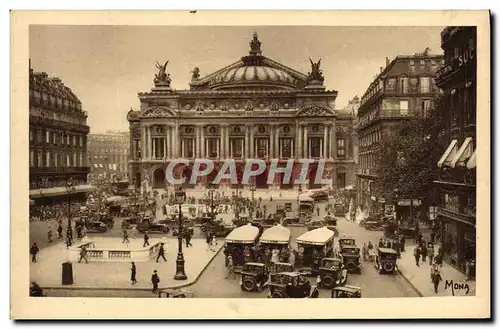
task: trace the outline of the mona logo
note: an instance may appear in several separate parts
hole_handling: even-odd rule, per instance
[[[468,295],[469,291],[469,286],[467,283],[459,282],[455,282],[452,280],[447,280],[446,279],[444,288],[446,291],[449,287],[451,289],[452,295],[453,296],[455,296],[455,291],[465,291],[465,295]]]

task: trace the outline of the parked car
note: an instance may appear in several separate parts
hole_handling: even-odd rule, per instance
[[[262,263],[248,262],[243,267],[241,273],[240,286],[243,291],[260,291],[267,285],[269,276],[269,270],[267,266]]]
[[[124,218],[121,223],[121,228],[124,229],[128,229],[132,228],[133,225],[137,225],[143,221],[140,218],[136,217],[130,217],[128,218]]]
[[[319,298],[319,292],[316,286],[312,286],[307,277],[307,276],[297,272],[284,272],[271,275],[271,282],[268,284],[269,290],[268,298]]]
[[[392,274],[396,273],[397,269],[397,253],[395,250],[386,248],[378,248],[378,252],[375,258],[375,266],[379,273],[380,274],[384,273],[387,274]]]
[[[333,289],[332,290],[331,298],[361,298],[361,288],[356,286],[346,285],[342,286],[338,286]]]
[[[171,230],[170,229],[167,225],[158,223],[153,223],[146,221],[137,225],[137,230],[141,233],[143,233],[147,231],[149,233],[167,233]]]
[[[314,220],[310,221],[305,224],[306,226],[309,231],[325,226],[325,222],[322,220]]]
[[[343,245],[340,250],[340,253],[343,259],[346,269],[351,273],[356,273],[360,274],[361,272],[361,261],[360,248],[359,248],[354,245]]]
[[[105,233],[108,229],[107,225],[105,223],[98,221],[88,221],[84,224],[88,233]]]

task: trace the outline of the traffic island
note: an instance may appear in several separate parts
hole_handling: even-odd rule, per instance
[[[155,259],[135,262],[137,283],[132,285],[130,279],[131,260],[127,260],[104,262],[94,262],[89,259],[89,263],[72,261],[73,284],[67,284],[63,285],[61,264],[69,262],[69,253],[65,246],[60,244],[44,248],[40,254],[38,262],[30,264],[30,280],[35,281],[44,289],[55,289],[76,290],[80,289],[93,290],[152,290],[151,276],[156,269],[160,278],[159,289],[173,289],[185,287],[194,284],[223,247],[221,243],[212,251],[207,249],[205,239],[195,239],[191,240],[192,247],[187,248],[183,245],[183,252],[185,260],[185,269],[188,279],[180,281],[172,279],[176,272],[177,238],[164,238],[160,240],[166,244],[166,263],[161,257],[158,264]],[[120,243],[121,239],[96,237],[92,239],[101,244],[106,243],[98,239],[115,239],[114,243]],[[133,243],[142,245],[142,239],[131,240],[131,248]],[[157,243],[159,239],[149,239],[152,246]]]

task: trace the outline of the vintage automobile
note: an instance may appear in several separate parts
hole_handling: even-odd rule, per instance
[[[215,234],[216,237],[226,237],[235,227],[235,225],[231,224],[227,225],[221,220],[216,220],[214,221],[210,219],[211,220],[204,223],[203,223],[200,229],[204,234]]]
[[[291,212],[292,210],[292,204],[291,202],[287,202],[284,204],[284,208],[285,212]]]
[[[272,275],[269,285],[268,283],[269,289],[268,298],[319,298],[319,292],[316,286],[312,286],[307,277],[307,276],[297,272],[283,272]]]
[[[105,223],[98,221],[86,221],[84,225],[88,233],[105,233],[108,229],[107,225]]]
[[[337,227],[337,219],[334,217],[330,215],[326,215],[323,219],[324,223],[326,224],[327,228],[332,230]]]
[[[376,257],[375,258],[375,266],[379,273],[380,274],[384,273],[387,274],[392,274],[396,273],[397,269],[397,253],[395,250],[386,248],[378,248]]]
[[[344,236],[341,238],[339,238],[339,248],[341,249],[345,246],[356,246],[356,242],[354,238],[350,237]]]
[[[306,225],[306,226],[309,231],[325,226],[326,223],[322,220],[312,220],[304,224]]]
[[[114,225],[114,219],[112,215],[107,213],[99,213],[97,217],[97,221],[99,221],[105,223],[108,228],[109,229],[113,229]]]
[[[319,269],[319,275],[321,279],[321,287],[329,289],[346,283],[347,279],[348,272],[344,265],[342,258],[323,258],[321,261],[321,265]]]
[[[278,262],[271,265],[271,267],[272,273],[289,272],[294,272],[294,264],[281,262]]]
[[[325,227],[321,227],[314,230],[308,231],[296,238],[296,242],[298,247],[298,256],[296,260],[297,267],[301,268],[303,272],[313,275],[317,273],[323,258],[327,258],[333,256],[334,238],[334,232]]]
[[[366,221],[363,223],[363,227],[368,230],[373,231],[383,231],[384,229],[384,223],[381,221]]]
[[[311,216],[314,210],[314,200],[310,197],[304,195],[300,195],[298,199],[299,205],[299,213],[303,213]]]
[[[344,204],[340,202],[336,202],[334,205],[334,215],[337,217],[344,217],[346,213],[345,209],[345,205]]]
[[[202,216],[199,216],[195,218],[194,223],[197,225],[203,225],[203,224],[212,220],[212,218],[205,213],[206,214],[202,214]]]
[[[235,225],[237,227],[242,226],[247,224],[249,220],[247,216],[241,215],[239,215],[238,218],[234,218],[232,221],[233,225]]]
[[[300,221],[299,217],[295,216],[292,216],[288,217],[288,216],[284,218],[282,222],[282,225],[286,226],[292,224],[298,224]]]
[[[343,259],[344,264],[349,273],[356,273],[360,274],[361,272],[361,261],[360,248],[359,248],[354,245],[343,245],[340,249],[340,253]]]
[[[269,277],[269,269],[265,264],[261,263],[251,262],[247,262],[243,267],[241,273],[240,286],[243,291],[260,291],[267,285]]]
[[[233,229],[225,238],[225,248],[224,253],[226,257],[226,265],[228,256],[232,257],[236,272],[240,272],[245,262],[244,251],[246,246],[250,250],[256,245],[259,235],[259,228],[249,223],[249,224],[239,227]],[[255,255],[250,255],[250,260],[255,260]]]
[[[263,228],[268,228],[273,226],[279,223],[281,218],[279,215],[275,214],[269,214],[267,218],[263,218],[261,221],[261,224]]]
[[[131,217],[127,218],[124,218],[121,223],[121,228],[124,229],[128,229],[132,228],[132,226],[140,224],[142,221],[142,219],[138,217]]]
[[[416,231],[417,233],[416,227],[404,226],[402,226],[398,228],[398,232],[406,238],[414,238],[416,235]]]
[[[315,202],[328,201],[329,197],[329,196],[328,192],[324,190],[319,190],[321,191],[315,191],[311,193],[311,196],[312,198]]]
[[[339,286],[332,289],[332,291],[331,298],[361,298],[361,288],[359,287],[354,286],[350,285],[346,285],[342,286]]]
[[[143,233],[147,231],[149,233],[169,233],[170,229],[168,225],[146,221],[143,222],[137,225],[137,228],[138,232]]]

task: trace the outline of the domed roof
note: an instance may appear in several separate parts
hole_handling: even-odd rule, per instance
[[[294,78],[288,73],[277,68],[273,68],[268,66],[253,65],[251,66],[242,66],[234,68],[230,68],[221,72],[215,76],[210,85],[215,89],[238,87],[238,86],[247,87],[255,84],[264,86],[272,85],[276,87],[293,88],[296,82]]]

